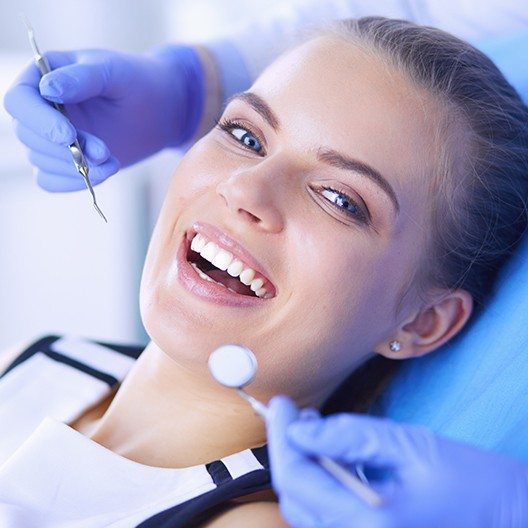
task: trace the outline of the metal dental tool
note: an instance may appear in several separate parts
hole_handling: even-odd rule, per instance
[[[73,162],[77,171],[83,178],[87,188],[92,196],[94,207],[101,217],[107,222],[106,217],[97,205],[95,194],[89,176],[89,168],[77,138],[72,144],[68,146],[72,156]],[[33,52],[35,62],[42,75],[49,73],[51,69],[46,57],[41,54],[35,40],[34,31],[26,16],[22,14],[20,14],[27,29],[29,39]],[[54,108],[66,116],[65,107],[61,104],[53,102]]]
[[[208,361],[209,370],[216,381],[225,386],[237,390],[238,394],[250,404],[255,411],[265,420],[267,415],[268,409],[266,405],[244,391],[243,387],[251,382],[255,377],[258,366],[256,358],[251,350],[243,346],[235,344],[227,344],[221,346],[212,352]],[[345,487],[352,491],[360,498],[373,507],[381,506],[382,498],[368,486],[368,482],[360,469],[358,473],[361,480],[344,467],[327,456],[318,456],[316,460],[323,467]]]

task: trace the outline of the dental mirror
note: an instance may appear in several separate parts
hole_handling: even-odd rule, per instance
[[[213,376],[218,382],[227,387],[234,388],[242,387],[250,383],[255,376],[258,367],[256,359],[252,351],[245,347],[235,344],[227,344],[219,347],[210,355],[208,363],[209,369]]]
[[[258,364],[255,356],[251,350],[241,345],[235,344],[227,344],[219,347],[212,352],[208,361],[208,367],[213,377],[221,384],[227,387],[236,389],[240,396],[250,403],[253,409],[265,419],[267,413],[267,409],[266,405],[245,392],[242,388],[254,379],[258,368]]]

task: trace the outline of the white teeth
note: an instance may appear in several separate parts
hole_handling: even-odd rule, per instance
[[[247,268],[242,271],[242,272],[239,277],[239,280],[244,284],[249,286],[251,283],[255,275],[255,271],[251,268]]]
[[[238,277],[242,271],[244,266],[242,262],[236,259],[228,266],[227,271],[228,274],[234,277]]]
[[[254,292],[255,292],[261,288],[264,283],[264,280],[261,278],[257,278],[251,281],[250,289]]]
[[[222,249],[213,257],[212,264],[221,270],[225,272],[233,259],[233,255],[229,252]]]
[[[191,263],[191,264],[197,272],[201,278],[210,282],[218,282],[216,281],[207,275],[198,268],[195,263]],[[224,286],[223,283],[222,286]]]
[[[257,297],[264,298],[272,297],[263,286],[265,279],[257,276],[256,271],[249,267],[245,267],[244,263],[235,257],[228,251],[221,248],[214,243],[209,241],[202,234],[196,234],[191,242],[191,250],[199,253],[206,260],[210,262],[220,270],[225,271],[231,276],[239,279],[243,284],[250,287]],[[221,284],[221,283],[214,280],[203,272],[193,263],[192,264],[202,279]],[[237,292],[228,287],[231,291]]]
[[[200,252],[206,244],[207,242],[205,238],[200,234],[197,234],[193,239],[191,243],[191,249],[196,252],[200,253]]]
[[[200,252],[200,255],[204,258],[210,262],[212,262],[213,259],[216,254],[219,250],[218,246],[212,242],[207,242],[206,244]]]

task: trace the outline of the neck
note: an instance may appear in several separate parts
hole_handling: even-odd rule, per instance
[[[112,402],[91,433],[92,440],[125,457],[143,464],[158,467],[187,467],[209,462],[248,448],[258,447],[266,443],[265,423],[235,391],[216,384],[212,378],[200,377],[179,365],[151,341],[125,379]]]

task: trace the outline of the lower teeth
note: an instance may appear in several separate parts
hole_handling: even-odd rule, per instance
[[[191,264],[193,267],[197,272],[201,278],[210,282],[212,282],[226,288],[232,292],[238,294],[236,291],[213,279],[206,274],[201,270],[198,268],[196,264],[191,262]]]
[[[191,264],[197,272],[202,279],[218,284],[225,287],[225,285],[216,281],[210,277],[197,267],[195,263],[191,263]]]

